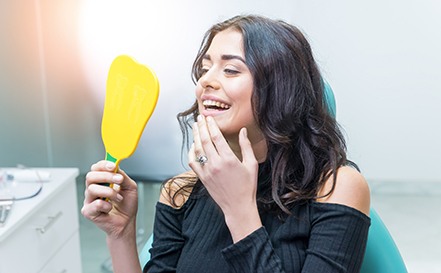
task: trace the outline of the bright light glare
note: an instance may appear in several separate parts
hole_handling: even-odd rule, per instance
[[[130,56],[140,63],[148,66],[153,69],[159,78],[161,89],[159,99],[154,113],[148,123],[136,151],[132,157],[124,161],[122,166],[128,173],[160,179],[182,172],[180,156],[181,133],[175,117],[177,113],[194,102],[194,86],[190,78],[190,68],[199,45],[201,36],[206,27],[198,22],[200,17],[192,16],[194,7],[179,1],[147,1],[83,0],[80,11],[79,26],[79,41],[80,52],[85,78],[96,99],[97,109],[103,109],[107,76],[111,63],[118,55],[125,54]],[[167,143],[164,148],[163,143]]]
[[[125,54],[132,56],[140,62],[147,60],[149,66],[151,66],[159,61],[157,54],[160,46],[154,42],[163,35],[158,27],[157,22],[158,14],[153,12],[153,9],[149,5],[150,1],[129,1],[95,0],[93,1],[84,1],[80,10],[79,31],[79,38],[82,60],[87,80],[99,103],[102,103],[105,92],[105,86],[108,70],[113,59],[118,55]],[[152,37],[153,41],[147,41],[148,37]],[[161,4],[155,3],[156,9]]]

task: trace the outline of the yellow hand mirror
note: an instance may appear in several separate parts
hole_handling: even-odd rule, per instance
[[[102,138],[106,152],[106,160],[114,162],[118,168],[120,161],[131,156],[135,150],[144,129],[155,108],[159,94],[159,83],[157,78],[153,71],[147,67],[138,63],[130,57],[126,55],[122,55],[115,58],[110,67],[106,85],[106,91],[104,108],[101,127]]]

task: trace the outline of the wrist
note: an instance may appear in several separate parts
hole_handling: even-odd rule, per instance
[[[106,237],[107,241],[127,240],[131,238],[136,238],[136,218],[132,218],[134,219],[129,220],[129,222],[123,226],[119,227],[117,225],[112,228],[114,229],[107,233]]]
[[[125,231],[118,234],[118,236],[111,235],[107,235],[106,241],[110,254],[112,260],[113,272],[134,273],[141,273],[140,262],[139,262],[136,239],[136,228],[134,224],[130,224],[126,226]]]
[[[226,224],[229,229],[234,243],[238,242],[252,233],[261,227],[262,227],[262,223],[256,206],[252,206],[254,207],[248,208],[237,209],[229,213],[224,213],[225,219]]]
[[[136,226],[132,224],[128,224],[122,232],[118,232],[107,234],[106,239],[107,244],[110,251],[112,252],[112,249],[120,249],[118,250],[136,248]]]

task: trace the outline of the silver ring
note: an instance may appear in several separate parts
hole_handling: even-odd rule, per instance
[[[200,166],[204,166],[204,165],[208,160],[208,158],[204,155],[200,155],[202,156],[198,156],[196,160],[198,162],[202,165]]]

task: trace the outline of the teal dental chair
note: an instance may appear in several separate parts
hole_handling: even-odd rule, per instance
[[[407,273],[407,269],[400,253],[396,245],[387,228],[376,211],[372,207],[370,210],[371,225],[369,231],[366,250],[360,273]],[[325,96],[328,108],[331,114],[336,118],[336,104],[334,95],[330,85],[326,82],[324,82],[325,90]]]
[[[375,210],[371,207],[370,211],[371,225],[369,231],[366,250],[360,273],[408,273],[404,262],[398,249],[385,225]],[[332,89],[326,81],[325,84],[325,96],[328,108],[331,114],[335,117],[336,115],[336,104],[334,95]],[[145,244],[140,253],[140,263],[143,268],[150,258],[150,250],[153,240],[153,236],[151,236]]]

